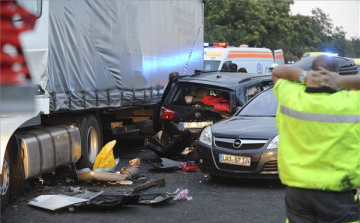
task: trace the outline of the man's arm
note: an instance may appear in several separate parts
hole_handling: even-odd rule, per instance
[[[323,74],[318,76],[316,75],[310,78],[315,82],[320,82],[318,83],[322,86],[329,87],[335,89],[339,87],[350,88],[360,89],[360,76],[359,74],[355,75],[340,75],[337,73],[328,71],[320,66],[320,73]]]
[[[276,82],[279,78],[286,79],[294,81],[299,81],[299,78],[301,74],[304,70],[294,66],[287,66],[281,65],[275,67],[272,72],[272,78],[275,85]]]
[[[341,76],[336,73],[328,71],[327,70],[322,68],[320,71],[314,71],[312,70],[308,71],[306,76],[305,83],[307,87],[312,87],[317,88],[325,86],[330,87],[331,84],[333,85],[333,83],[328,83],[331,82],[335,82],[335,77],[339,76]],[[281,78],[294,81],[299,81],[301,74],[305,71],[300,68],[293,66],[276,66],[273,71],[272,73],[272,77],[274,84],[276,83],[277,79]],[[326,80],[322,81],[323,77],[325,73],[327,73],[329,77],[328,77],[326,82]],[[329,76],[332,75],[331,77]],[[333,76],[336,75],[338,76]]]

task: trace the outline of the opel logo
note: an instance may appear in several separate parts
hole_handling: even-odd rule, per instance
[[[233,143],[233,147],[237,149],[239,149],[241,147],[242,143],[240,139],[235,139]]]
[[[200,118],[201,117],[201,113],[200,112],[196,112],[195,115],[196,118]]]

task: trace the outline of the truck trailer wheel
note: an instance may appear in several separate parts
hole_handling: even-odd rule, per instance
[[[5,153],[4,161],[3,159],[3,164],[1,172],[0,185],[1,203],[1,210],[2,212],[5,208],[7,204],[10,192],[11,175],[10,162],[9,156],[7,150]]]
[[[88,168],[92,169],[95,161],[96,156],[97,156],[101,149],[102,143],[102,138],[99,124],[95,116],[91,115],[88,115],[83,121],[81,127],[81,148],[82,154],[81,158],[77,163],[77,168]]]

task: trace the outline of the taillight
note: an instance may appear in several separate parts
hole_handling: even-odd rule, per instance
[[[173,119],[176,114],[176,112],[170,109],[163,107],[161,108],[160,117],[162,119]]]

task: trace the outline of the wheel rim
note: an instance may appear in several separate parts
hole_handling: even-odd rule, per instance
[[[89,159],[91,163],[94,163],[98,152],[99,142],[98,138],[98,134],[96,130],[93,126],[91,126],[88,131],[87,137],[88,145],[88,153]]]
[[[3,163],[2,172],[0,184],[0,192],[1,196],[5,195],[7,192],[9,188],[10,180],[10,168],[5,158],[3,161]]]

